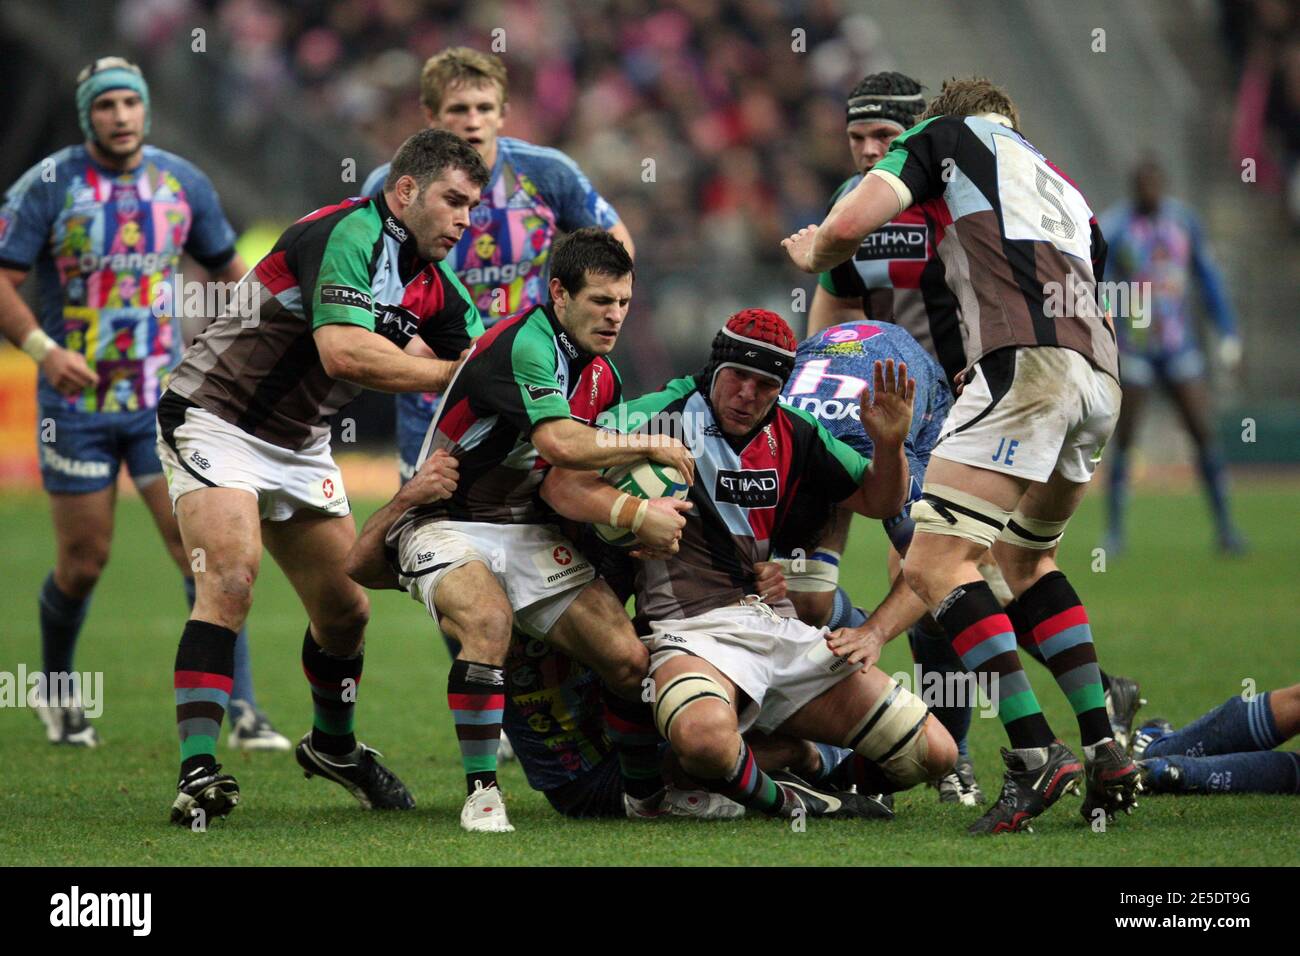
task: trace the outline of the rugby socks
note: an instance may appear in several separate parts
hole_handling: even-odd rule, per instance
[[[862,610],[854,606],[850,597],[842,587],[837,587],[834,596],[831,615],[825,626],[833,630],[843,627],[856,628],[866,624],[867,616]]]
[[[208,622],[191,620],[186,623],[179,645],[174,666],[174,684],[177,726],[180,741],[181,779],[200,766],[210,768],[216,765],[215,753],[222,720],[229,703],[234,663],[235,631]]]
[[[1048,666],[1046,659],[1034,639],[1032,632],[1032,627],[1027,621],[1018,601],[1014,600],[1009,603],[1004,608],[1016,631],[1017,642],[1021,650],[1030,656],[1044,667]],[[1106,671],[1099,669],[1100,678],[1104,692],[1110,692],[1110,678]]]
[[[1282,751],[1250,752],[1198,757],[1173,755],[1167,757],[1143,760],[1144,766],[1155,772],[1154,788],[1156,792],[1203,793],[1217,792],[1271,794],[1300,794],[1300,753]],[[1176,780],[1167,767],[1176,767],[1179,772]]]
[[[809,775],[809,783],[819,783],[831,785],[835,789],[846,790],[853,782],[846,779],[848,766],[854,751],[820,742],[813,742],[820,759],[820,766],[816,773]]]
[[[1038,580],[1020,596],[1017,603],[1032,636],[1056,682],[1069,701],[1078,721],[1082,744],[1087,747],[1113,735],[1105,705],[1104,693],[1087,614],[1071,584],[1061,571],[1051,571]]]
[[[250,652],[246,625],[238,631],[235,649],[234,672],[234,682],[230,697],[234,700],[247,702],[250,707],[256,708],[256,701],[254,695]],[[183,576],[183,582],[189,609],[192,610],[196,599],[196,586],[193,578]]]
[[[641,800],[647,799],[664,788],[660,759],[660,740],[654,720],[652,704],[640,701],[627,701],[606,688],[602,689],[606,731],[617,752],[626,794]]]
[[[1152,742],[1143,754],[1143,758],[1177,755],[1207,756],[1271,750],[1286,740],[1279,731],[1269,703],[1270,693],[1266,692],[1247,701],[1238,696],[1231,697],[1224,703],[1185,727],[1163,736]]]
[[[478,781],[486,788],[496,786],[497,759],[505,701],[504,667],[458,659],[452,662],[448,678],[448,701],[454,722],[466,777],[467,793],[472,794]]]
[[[1106,457],[1109,467],[1108,496],[1108,527],[1107,542],[1122,548],[1124,537],[1124,521],[1127,502],[1127,489],[1129,462],[1129,454],[1117,446],[1106,450]]]
[[[318,752],[334,756],[347,756],[358,747],[354,732],[355,706],[363,667],[364,651],[360,650],[352,657],[340,657],[329,654],[315,642],[309,625],[305,633],[301,656],[304,673],[310,685],[313,705],[313,726],[311,734],[311,747]]]
[[[43,664],[47,677],[47,687],[54,687],[59,685],[48,679],[51,675],[73,673],[73,658],[78,637],[90,604],[90,597],[79,600],[64,594],[55,583],[53,570],[47,576],[42,586],[39,597],[39,620],[41,636]],[[60,701],[51,701],[51,705],[60,705]]]
[[[936,617],[968,671],[996,679],[998,715],[1008,735],[1012,748],[1021,749],[1049,746],[1055,740],[1018,658],[1014,629],[988,584],[982,578],[956,588],[943,600]]]
[[[723,781],[703,781],[716,791],[749,808],[774,816],[788,816],[793,808],[787,805],[787,793],[767,773],[760,769],[748,745],[740,737],[740,749],[732,772]]]
[[[966,674],[966,668],[943,631],[928,633],[919,622],[907,631],[914,661],[921,669],[921,679],[917,685],[918,696],[927,696],[921,692],[932,685],[925,675],[931,673],[939,675],[940,700],[933,704],[927,703],[934,716],[950,732],[962,756],[969,756],[967,738],[976,701],[967,699],[963,706],[945,699],[956,687],[956,682],[945,678],[949,674]]]
[[[1215,449],[1204,449],[1198,453],[1197,460],[1198,468],[1208,496],[1215,523],[1220,535],[1230,534],[1233,529],[1229,514],[1226,475],[1221,457]]]

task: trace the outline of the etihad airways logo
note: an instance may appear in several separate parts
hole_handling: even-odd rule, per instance
[[[928,227],[923,224],[911,225],[887,224],[878,230],[868,235],[861,244],[854,257],[858,261],[891,259],[922,260],[927,259]]]
[[[779,481],[776,469],[748,470],[729,470],[721,469],[718,473],[713,496],[717,502],[733,504],[745,508],[763,508],[776,506],[779,493]]]

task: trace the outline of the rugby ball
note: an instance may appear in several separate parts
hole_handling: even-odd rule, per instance
[[[690,492],[683,475],[675,468],[644,459],[631,464],[608,469],[603,474],[603,478],[619,490],[638,498],[649,499],[668,497],[685,500]],[[638,540],[631,530],[598,523],[594,525],[595,531],[602,541],[617,547],[632,547]]]

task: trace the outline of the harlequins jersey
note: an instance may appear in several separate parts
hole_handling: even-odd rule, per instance
[[[312,332],[327,324],[358,325],[402,347],[418,334],[440,359],[455,360],[482,330],[481,319],[463,287],[445,264],[421,258],[415,240],[381,197],[373,200],[355,198],[315,211],[286,230],[273,249],[242,282],[233,299],[243,307],[215,319],[187,351],[169,390],[257,437],[286,448],[299,449],[329,434],[328,418],[359,394],[362,387],[329,377],[322,365]]]

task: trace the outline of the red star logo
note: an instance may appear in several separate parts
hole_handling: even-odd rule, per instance
[[[565,566],[571,563],[573,559],[570,550],[563,546],[557,546],[552,553],[553,558],[558,565]]]
[[[325,499],[332,499],[334,492],[334,484],[331,479],[327,478],[322,483],[322,489]]]

